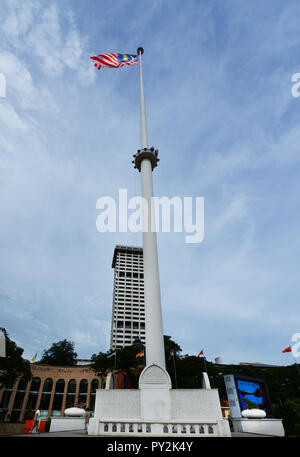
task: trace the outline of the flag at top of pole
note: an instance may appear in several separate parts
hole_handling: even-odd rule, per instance
[[[31,360],[33,364],[36,360],[38,352],[36,352],[36,353]]]
[[[89,57],[95,62],[94,65],[99,70],[104,67],[114,68],[118,68],[122,67],[126,65],[135,65],[139,64],[139,56],[134,54],[122,54],[113,52],[111,53],[99,54],[99,55]]]

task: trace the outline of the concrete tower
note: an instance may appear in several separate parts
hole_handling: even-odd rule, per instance
[[[112,266],[114,269],[114,278],[113,301],[112,313],[111,336],[111,349],[113,350],[122,348],[126,346],[131,346],[136,338],[139,338],[142,344],[145,344],[145,316],[144,293],[143,249],[139,247],[129,246],[117,245],[114,250]]]

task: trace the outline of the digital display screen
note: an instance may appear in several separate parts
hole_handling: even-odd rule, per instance
[[[261,382],[257,380],[246,379],[236,378],[236,384],[237,392],[240,404],[241,410],[250,409],[254,408],[264,410],[268,416],[272,416],[272,411],[267,390],[264,382]]]

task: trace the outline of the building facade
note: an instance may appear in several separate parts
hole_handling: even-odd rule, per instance
[[[53,417],[63,417],[65,409],[71,406],[89,407],[93,417],[95,405],[96,390],[112,388],[111,380],[112,376],[115,380],[114,384],[116,389],[129,389],[136,388],[137,381],[141,370],[136,369],[131,371],[131,376],[125,371],[120,370],[113,372],[109,372],[102,378],[97,377],[94,371],[88,366],[90,361],[78,360],[76,366],[59,366],[47,365],[35,363],[31,364],[32,380],[26,383],[22,378],[17,379],[13,386],[7,386],[0,391],[0,422],[23,422],[39,406],[42,419]]]
[[[63,416],[65,409],[72,405],[80,405],[84,407],[89,407],[93,412],[95,403],[96,389],[102,388],[105,381],[102,381],[88,365],[64,366],[56,366],[35,363],[31,364],[32,380],[26,383],[22,378],[18,379],[13,386],[6,386],[0,393],[0,421],[23,422],[26,416],[37,407],[39,406],[42,417]]]
[[[112,309],[111,336],[111,349],[113,350],[132,345],[133,341],[138,337],[143,345],[145,342],[145,310],[144,285],[143,249],[139,247],[116,245],[114,252],[112,266],[114,270],[113,302]]]

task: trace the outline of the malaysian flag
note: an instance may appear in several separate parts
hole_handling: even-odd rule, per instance
[[[104,67],[117,68],[122,67],[126,65],[135,65],[139,64],[139,59],[138,55],[128,54],[120,54],[115,52],[113,53],[109,53],[101,54],[97,56],[93,56],[90,58],[96,62],[94,64],[99,70]]]

